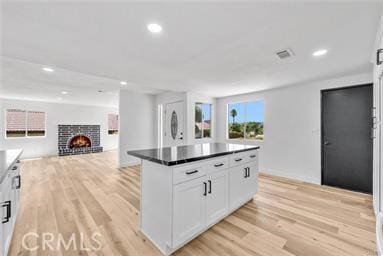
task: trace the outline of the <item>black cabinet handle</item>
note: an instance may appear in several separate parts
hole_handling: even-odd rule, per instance
[[[244,178],[246,178],[250,177],[250,168],[249,167],[245,167],[244,170],[245,170],[245,174]]]
[[[9,222],[9,220],[11,217],[11,201],[5,201],[2,206],[4,209],[4,207],[8,208],[6,210],[6,215],[7,213],[6,217],[3,218],[2,222],[3,224]]]
[[[225,165],[223,163],[219,163],[214,165],[215,167],[219,167]]]
[[[204,194],[202,195],[206,196],[207,194],[207,183],[206,182],[202,182],[204,183]]]
[[[12,167],[13,172],[15,170],[17,170],[17,168],[19,167],[16,166]]]
[[[237,162],[242,161],[242,158],[238,158],[234,160]]]
[[[194,171],[189,171],[185,173],[188,175],[190,175],[198,172],[198,170],[192,170]]]
[[[17,180],[18,181],[16,187],[15,185],[15,189],[20,189],[21,187],[21,175],[19,175],[15,177]]]
[[[383,49],[378,49],[377,52],[377,63],[375,64],[380,65],[383,63],[383,60],[380,59],[380,55],[383,53]]]
[[[209,186],[209,192],[207,193],[211,194],[212,190],[212,184],[211,180],[208,180]]]
[[[248,157],[253,158],[257,157],[255,156],[257,155],[251,155]]]
[[[17,160],[16,163],[20,163],[20,160]]]

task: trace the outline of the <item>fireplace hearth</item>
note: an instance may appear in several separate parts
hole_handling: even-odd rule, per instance
[[[100,125],[58,125],[58,152],[59,156],[71,155],[93,153],[102,152],[104,148],[100,146]]]

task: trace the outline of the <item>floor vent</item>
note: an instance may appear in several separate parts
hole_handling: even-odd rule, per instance
[[[292,50],[290,49],[282,49],[284,50],[277,51],[276,54],[280,59],[284,59],[292,57],[294,54]]]

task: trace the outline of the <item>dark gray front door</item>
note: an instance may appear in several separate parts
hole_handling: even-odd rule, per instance
[[[372,193],[372,170],[373,142],[371,138],[371,132],[372,124],[371,111],[373,104],[373,89],[371,84],[361,86],[322,91],[322,184],[332,186],[358,191]]]

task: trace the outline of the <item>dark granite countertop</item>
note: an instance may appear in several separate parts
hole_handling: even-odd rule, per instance
[[[236,144],[216,143],[207,143],[205,144],[189,145],[173,147],[156,148],[141,150],[127,151],[128,154],[139,158],[154,162],[165,165],[170,166],[202,160],[214,157],[220,156],[252,150],[260,148],[259,146],[249,145]]]
[[[1,184],[10,167],[16,163],[16,161],[21,155],[23,151],[22,149],[15,149],[11,150],[0,150],[0,182]]]

